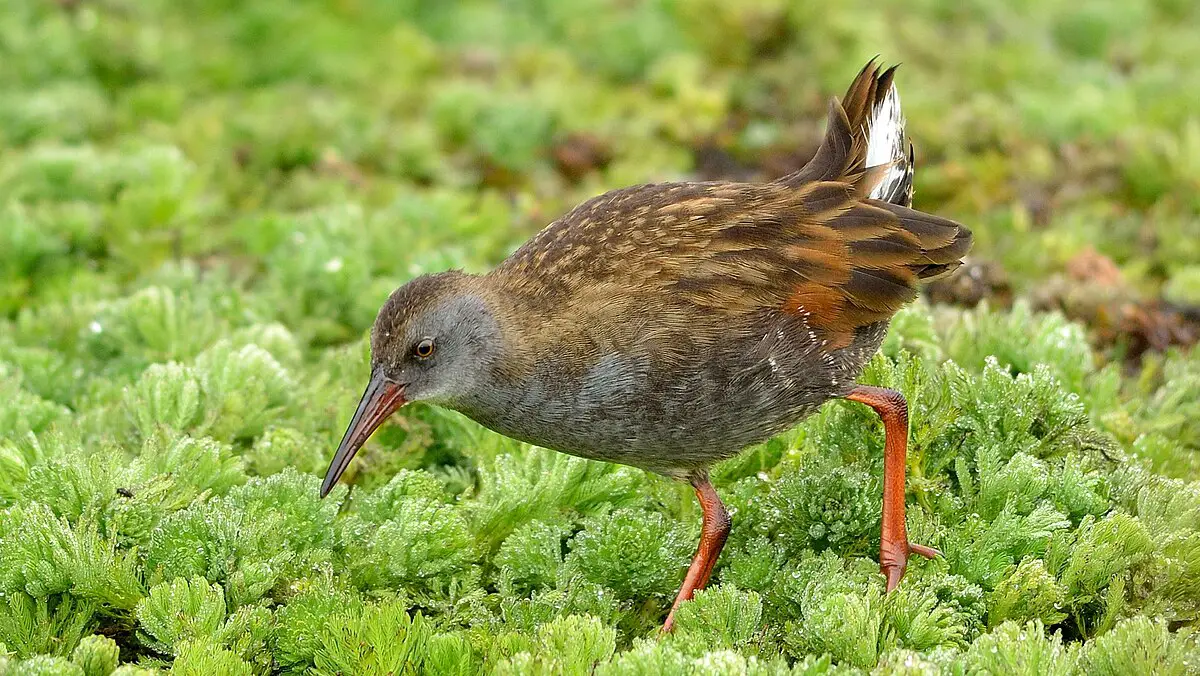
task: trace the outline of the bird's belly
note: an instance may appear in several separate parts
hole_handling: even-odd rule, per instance
[[[705,396],[671,397],[659,392],[648,391],[602,405],[544,407],[521,416],[509,415],[498,416],[469,411],[463,412],[481,424],[499,433],[525,442],[582,457],[636,466],[667,475],[681,477],[693,469],[705,467],[736,454],[745,447],[758,443],[787,430],[816,410],[827,397],[811,394],[788,401],[776,397],[760,406],[745,407],[749,394],[741,393],[741,406],[731,406],[728,400],[738,398],[738,393]]]
[[[674,476],[710,465],[791,428],[829,399],[848,392],[864,363],[877,348],[886,326],[881,326],[842,351],[825,352],[806,330],[802,335],[792,330],[781,333],[768,349],[750,350],[742,346],[715,354],[698,354],[684,366],[671,369],[669,377],[643,361],[611,357],[599,360],[583,378],[558,377],[550,361],[543,376],[506,391],[492,389],[490,400],[455,407],[481,424],[506,436],[574,455],[635,466]],[[568,389],[563,382],[577,383]]]

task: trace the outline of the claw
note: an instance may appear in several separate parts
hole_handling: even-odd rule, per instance
[[[887,579],[886,589],[887,593],[891,593],[897,586],[905,571],[906,566],[900,565],[898,566],[881,566],[882,571],[885,575]]]
[[[886,590],[889,594],[896,588],[906,571],[909,555],[914,554],[931,559],[941,555],[941,552],[933,548],[908,542],[886,542],[881,544],[880,567],[887,580]]]

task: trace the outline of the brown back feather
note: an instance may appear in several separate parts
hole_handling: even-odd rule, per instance
[[[833,288],[817,290],[811,283],[799,285],[785,305],[789,310],[810,312],[812,322],[834,335],[835,343],[847,342],[855,329],[886,319],[916,296],[917,282],[957,269],[971,244],[971,232],[956,222],[910,209],[911,190],[900,191],[902,204],[860,197],[870,193],[881,175],[876,168],[866,168],[868,124],[873,112],[893,85],[895,66],[881,71],[873,59],[861,70],[841,101],[831,100],[825,139],[813,159],[802,170],[779,181],[806,194],[813,182],[830,180],[850,183],[857,198],[828,222],[828,226],[838,232],[846,248],[848,275]],[[911,144],[908,157],[901,160],[912,164]]]
[[[691,313],[741,315],[777,308],[806,315],[808,323],[834,345],[848,345],[857,329],[887,319],[917,294],[917,282],[956,268],[972,242],[970,232],[955,222],[910,209],[907,205],[866,198],[883,174],[866,166],[868,116],[891,85],[894,68],[881,72],[872,61],[857,77],[842,102],[830,102],[827,133],[817,154],[801,171],[770,184],[686,183],[643,185],[610,192],[585,202],[543,230],[493,272],[511,290],[553,314],[578,312],[596,302],[643,313],[650,307],[660,310],[660,321],[687,323]],[[627,290],[618,300],[594,300],[596,288]]]

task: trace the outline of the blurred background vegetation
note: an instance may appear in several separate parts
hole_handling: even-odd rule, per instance
[[[1119,674],[1134,651],[1186,671],[1184,630],[1195,625],[1200,594],[1200,358],[1191,346],[1200,332],[1200,6],[1186,0],[852,1],[831,4],[762,0],[420,2],[416,0],[4,0],[0,8],[0,546],[0,669],[109,671],[117,659],[184,672],[302,670],[365,672],[386,663],[471,674],[483,665],[503,671],[646,673],[683,669],[748,670],[751,656],[818,672],[828,668],[1031,669],[1048,664]],[[964,222],[977,234],[969,265],[900,319],[869,376],[929,401],[914,423],[916,528],[947,550],[949,565],[926,564],[906,602],[884,606],[867,559],[877,538],[877,440],[852,441],[875,422],[839,407],[718,472],[718,485],[741,513],[717,579],[730,584],[689,614],[673,644],[632,643],[659,623],[693,544],[698,514],[686,489],[625,469],[553,458],[489,434],[449,414],[415,406],[380,433],[350,471],[356,498],[315,503],[315,481],[353,408],[365,375],[365,332],[388,292],[416,274],[453,267],[483,272],[545,224],[588,196],[633,183],[683,179],[769,180],[800,168],[817,147],[827,102],[875,54],[893,63],[917,156],[916,206]],[[384,656],[353,652],[370,635],[393,651]],[[644,570],[620,554],[650,541]],[[859,618],[837,627],[816,623],[828,614]],[[1014,396],[1031,402],[1029,411],[1002,412]],[[844,447],[833,461],[816,460],[831,444]]]
[[[589,195],[622,185],[687,177],[769,179],[801,167],[818,143],[825,104],[873,54],[903,64],[899,82],[918,156],[919,206],[968,222],[978,232],[976,275],[945,293],[954,300],[1023,293],[1092,321],[1112,340],[1131,333],[1133,350],[1194,339],[1200,282],[1200,127],[1192,95],[1200,86],[1196,7],[1182,0],[1071,2],[847,2],[831,7],[773,0],[416,2],[8,1],[1,24],[0,139],[6,149],[0,180],[6,202],[0,311],[12,318],[21,307],[67,293],[112,294],[166,261],[188,259],[282,294],[264,296],[272,311],[323,343],[356,337],[389,288],[417,271],[451,264],[483,270],[553,217]],[[297,211],[325,209],[308,227],[316,241],[288,245]],[[278,269],[290,246],[304,259]]]

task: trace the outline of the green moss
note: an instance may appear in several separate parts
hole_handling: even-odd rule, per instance
[[[82,640],[72,653],[71,661],[81,669],[85,676],[109,676],[117,667],[119,663],[119,647],[113,639],[97,635],[92,635]]]
[[[1066,676],[1073,673],[1078,654],[1077,645],[1064,645],[1059,632],[1047,635],[1042,624],[1036,621],[1023,626],[1013,622],[1006,622],[987,634],[981,636],[972,644],[963,657],[963,664],[968,672],[1019,674],[1050,674]]]
[[[676,629],[671,638],[671,643],[689,655],[700,656],[713,651],[746,649],[760,633],[763,607],[761,597],[753,592],[741,592],[729,586],[724,585],[700,591],[679,608],[676,618]]]
[[[428,623],[419,615],[411,618],[406,611],[406,603],[395,601],[385,601],[379,604],[367,606],[357,612],[344,610],[326,618],[324,627],[320,633],[314,659],[316,673],[325,674],[352,673],[375,673],[412,674],[419,673],[431,632]]]
[[[1195,668],[1194,658],[1200,653],[1194,636],[1171,634],[1164,624],[1144,617],[1125,619],[1111,630],[1086,646],[1081,655],[1081,671],[1090,674],[1109,676],[1127,673],[1187,674]]]
[[[471,565],[476,558],[475,543],[465,520],[456,508],[420,497],[412,497],[399,501],[383,522],[345,522],[346,559],[358,585],[369,588],[405,587],[415,592],[437,594],[458,583],[475,584],[475,571]]]
[[[673,595],[672,583],[686,567],[697,531],[684,528],[657,512],[627,509],[620,509],[607,516],[591,518],[570,542],[566,565],[591,581],[611,589],[624,599],[635,600],[648,597]]]
[[[209,640],[201,639],[185,640],[179,644],[177,656],[172,665],[171,673],[183,676],[199,676],[218,673],[234,676],[251,676],[256,673],[252,665],[231,651]]]
[[[22,592],[8,592],[0,604],[0,645],[4,646],[4,654],[10,650],[18,658],[30,658],[42,653],[61,657],[70,655],[80,642],[96,625],[97,604],[67,596],[34,597]]]
[[[531,521],[515,530],[504,542],[497,553],[495,561],[505,573],[505,581],[517,590],[527,591],[553,585],[563,562],[564,539],[569,531],[561,524],[551,524],[541,521]]]
[[[223,592],[219,586],[211,585],[204,579],[197,577],[190,580],[179,578],[152,587],[147,597],[138,605],[137,614],[143,633],[143,642],[162,653],[179,654],[182,649],[182,643],[192,638],[213,636],[226,618],[226,607]]]

